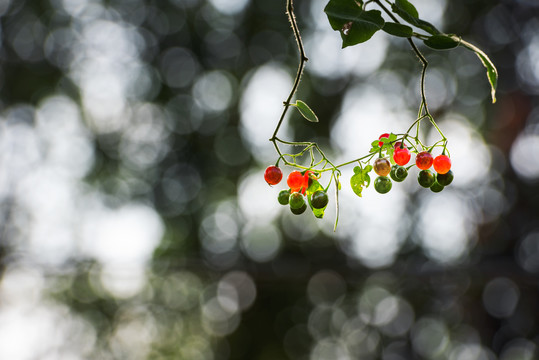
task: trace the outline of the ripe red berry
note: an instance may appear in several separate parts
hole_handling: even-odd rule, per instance
[[[389,139],[390,134],[389,133],[385,133],[381,135],[380,134],[379,140],[383,138],[385,138]],[[379,147],[382,147],[384,143],[385,142],[381,141],[379,143]]]
[[[281,180],[283,176],[282,172],[280,168],[276,166],[271,166],[267,167],[264,174],[264,178],[269,185],[274,185],[278,184]]]
[[[419,153],[418,153],[416,157],[416,164],[418,168],[422,170],[426,170],[430,168],[432,166],[433,162],[433,158],[429,151],[423,151]]]
[[[294,171],[289,174],[289,175],[287,179],[287,184],[290,188],[292,192],[296,192],[300,190],[304,185],[305,180],[304,175],[300,174],[302,173],[298,171]]]
[[[393,158],[395,162],[395,163],[401,166],[405,166],[409,161],[411,157],[411,153],[410,152],[407,148],[402,148],[398,147],[394,149]]]
[[[446,155],[439,155],[434,159],[433,163],[434,169],[437,173],[442,174],[446,174],[451,168],[451,162],[450,158]]]

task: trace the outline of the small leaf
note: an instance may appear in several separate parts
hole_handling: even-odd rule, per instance
[[[362,193],[363,187],[368,187],[370,183],[370,177],[368,174],[369,171],[372,170],[372,166],[369,165],[359,173],[357,173],[351,177],[350,182],[351,187],[354,192],[357,196],[362,197]]]
[[[452,49],[458,46],[460,42],[455,40],[455,37],[449,35],[441,34],[437,34],[439,35],[434,35],[425,40],[424,39],[424,44],[431,48],[438,50],[445,50]]]
[[[491,86],[491,92],[492,102],[495,103],[496,101],[496,92],[498,76],[497,70],[493,63],[492,62],[488,57],[486,54],[482,53],[476,52],[477,55],[481,60],[483,64],[487,70],[487,75],[489,82]]]
[[[461,40],[461,44],[469,50],[474,51],[481,61],[483,65],[487,70],[487,77],[491,87],[491,92],[492,102],[495,103],[496,101],[496,91],[498,79],[498,73],[496,68],[490,59],[482,50],[468,42]]]
[[[291,105],[296,107],[304,118],[311,122],[317,122],[319,121],[316,115],[310,108],[306,103],[300,100],[297,100],[295,104],[291,104]]]
[[[308,187],[306,191],[306,195],[308,196],[319,190],[324,190],[324,189],[320,183],[316,179],[312,179],[310,186]]]
[[[390,22],[385,22],[384,26],[382,30],[394,36],[403,37],[407,38],[412,37],[413,33],[413,29],[410,27],[406,25]]]
[[[325,207],[321,209],[319,209],[313,208],[312,211],[315,217],[321,219],[323,218],[325,211]]]
[[[362,170],[360,166],[355,166],[353,169],[354,173],[356,174],[361,173]]]
[[[334,231],[335,233],[338,224],[339,214],[339,203],[338,194],[340,186],[336,186],[335,189],[335,195],[336,211],[336,215],[334,227]],[[333,175],[337,184],[341,184],[340,183],[338,179],[338,176],[334,175],[336,174],[334,172]]]

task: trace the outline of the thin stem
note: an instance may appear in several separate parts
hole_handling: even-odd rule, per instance
[[[427,104],[425,87],[426,71],[428,66],[428,62],[426,59],[416,46],[411,38],[407,38],[407,40],[412,48],[412,49],[422,64],[422,69],[420,85],[421,103],[419,112],[418,116],[422,115],[422,110],[428,116],[430,121],[440,134],[444,141],[446,138],[440,128],[438,127],[428,109],[428,104]],[[392,14],[390,10],[383,5],[380,0],[375,0],[375,1],[393,21],[400,24],[399,20]],[[425,37],[421,35],[415,33],[413,34],[419,38]],[[418,125],[418,131],[419,133],[419,123]],[[388,0],[385,1],[391,4]],[[417,133],[416,139],[418,137]]]
[[[290,105],[292,98],[296,92],[305,66],[305,63],[308,59],[305,54],[303,43],[301,37],[294,12],[293,0],[287,0],[287,9],[286,13],[291,24],[296,41],[300,54],[300,61],[294,83],[290,93],[287,99],[284,103],[284,108],[278,123],[272,136],[270,139],[274,144],[276,148],[277,146],[275,143],[276,136],[281,126]]]

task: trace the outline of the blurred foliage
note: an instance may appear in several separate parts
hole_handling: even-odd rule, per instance
[[[297,66],[298,55],[282,2],[261,0],[52,0],[44,1],[0,0],[1,31],[0,66],[0,248],[2,279],[0,286],[0,357],[14,359],[94,358],[99,359],[359,359],[534,359],[538,357],[539,192],[538,115],[539,72],[536,61],[539,50],[538,5],[533,1],[413,1],[440,28],[478,44],[492,58],[500,73],[498,104],[491,106],[484,71],[472,53],[424,51],[430,62],[427,85],[432,111],[448,128],[450,143],[463,144],[461,183],[441,197],[426,196],[410,187],[384,199],[344,198],[338,233],[327,223],[295,216],[277,207],[277,190],[263,185],[262,170],[275,159],[264,120],[279,111]],[[309,59],[298,96],[313,107],[321,121],[315,125],[291,118],[284,132],[297,139],[314,139],[338,154],[353,145],[337,134],[346,117],[343,103],[365,104],[359,95],[384,97],[387,114],[356,114],[358,123],[364,115],[373,124],[417,108],[420,66],[405,43],[377,33],[370,41],[379,45],[350,52],[331,53],[340,40],[324,19],[324,1],[297,1],[296,10]],[[374,135],[389,129],[372,128]],[[345,205],[353,200],[368,205]]]

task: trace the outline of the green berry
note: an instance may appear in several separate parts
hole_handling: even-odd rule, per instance
[[[430,189],[431,191],[436,193],[441,192],[444,188],[444,186],[440,184],[436,181],[431,185]]]
[[[448,172],[444,174],[439,174],[439,172],[436,176],[436,181],[440,184],[444,186],[448,186],[453,180],[454,176],[452,170],[449,170]]]
[[[403,181],[408,175],[408,171],[405,167],[401,166],[400,166],[396,169],[395,173],[396,177],[400,179],[400,181]]]
[[[290,195],[289,200],[290,208],[293,209],[300,209],[304,204],[305,206],[305,200],[302,194],[298,192],[295,192]]]
[[[289,203],[290,191],[291,190],[287,189],[279,192],[278,198],[278,202],[282,205],[288,205]]]
[[[407,177],[408,173],[406,168],[402,166],[398,165],[393,165],[391,169],[390,175],[391,179],[397,182],[401,182]]]
[[[296,215],[300,215],[300,214],[304,213],[307,208],[307,207],[306,203],[303,203],[303,206],[299,208],[293,209],[295,208],[291,208],[291,212]]]
[[[418,182],[422,187],[426,188],[430,188],[433,184],[435,181],[435,176],[433,172],[429,170],[421,170],[418,175]]]
[[[314,192],[311,197],[311,203],[313,207],[313,208],[320,209],[325,208],[328,203],[329,199],[327,193],[323,190],[319,190],[315,192]]]
[[[380,176],[376,178],[374,182],[374,186],[376,191],[382,194],[384,194],[390,191],[392,187],[392,183],[390,179],[388,177],[384,176]]]

